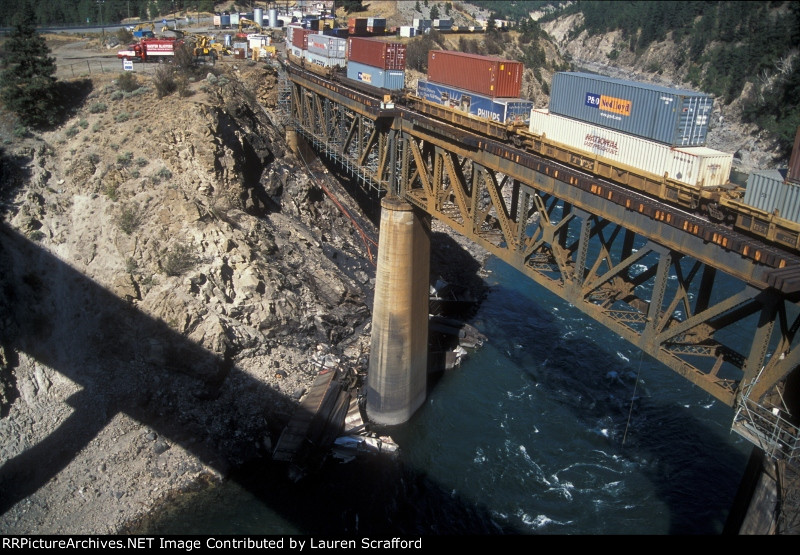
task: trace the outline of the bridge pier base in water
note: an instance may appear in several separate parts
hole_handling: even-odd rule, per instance
[[[366,411],[368,419],[379,425],[395,425],[405,423],[423,403],[427,393],[428,329],[431,216],[417,212],[411,204],[397,197],[385,197],[382,202],[372,326],[371,345],[367,382]]]

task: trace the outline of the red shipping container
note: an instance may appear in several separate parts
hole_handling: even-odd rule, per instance
[[[368,18],[355,18],[353,17],[348,19],[348,27],[351,28],[366,29],[368,22]]]
[[[498,57],[464,53],[455,51],[430,50],[428,57],[428,80],[434,82],[478,93],[493,98],[518,98],[520,94],[524,67],[521,62],[503,59]]]
[[[406,64],[406,44],[382,41],[377,39],[358,37],[348,37],[347,55],[348,59],[363,64],[386,70],[405,70]]]
[[[315,33],[317,32],[309,29],[294,29],[292,35],[292,45],[303,50],[307,50],[307,38],[309,34]]]

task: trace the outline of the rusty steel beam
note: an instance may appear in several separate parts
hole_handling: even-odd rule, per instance
[[[488,148],[471,133],[407,110],[399,110],[392,119],[374,104],[360,107],[352,95],[340,98],[332,88],[294,78],[294,97],[318,97],[316,101],[297,102],[292,116],[319,145],[331,145],[346,163],[362,167],[383,192],[393,192],[477,243],[530,278],[729,406],[735,406],[745,387],[757,400],[773,393],[800,364],[796,330],[800,327],[800,273],[779,253],[730,249],[730,235],[690,215],[611,183],[591,179],[571,169],[511,148]],[[331,113],[338,118],[338,125],[319,124],[331,121]],[[345,132],[331,133],[333,126]]]

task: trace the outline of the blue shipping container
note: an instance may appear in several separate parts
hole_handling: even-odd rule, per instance
[[[534,106],[534,102],[517,98],[492,98],[469,91],[466,91],[445,85],[418,80],[417,95],[422,99],[469,113],[474,116],[502,123],[513,123],[528,124],[530,120],[530,113]]]
[[[376,87],[391,90],[402,90],[405,86],[405,70],[397,70],[383,69],[349,60],[347,63],[347,78]]]
[[[713,103],[713,97],[703,93],[578,72],[560,72],[553,75],[549,108],[552,113],[617,130],[673,146],[705,146]]]

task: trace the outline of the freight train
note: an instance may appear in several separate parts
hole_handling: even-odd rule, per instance
[[[535,109],[532,102],[519,98],[523,68],[520,62],[488,56],[438,50],[429,52],[427,80],[419,80],[415,91],[404,86],[405,45],[372,38],[352,37],[346,39],[315,34],[306,30],[295,32],[287,28],[287,60],[324,78],[345,84],[379,101],[390,96],[395,103],[531,153],[557,161],[603,179],[617,183],[728,226],[791,252],[800,253],[800,127],[797,135],[788,173],[754,171],[745,187],[730,182],[733,155],[706,147],[706,140],[713,104],[710,95],[578,72],[561,72],[554,75],[549,109]]]

